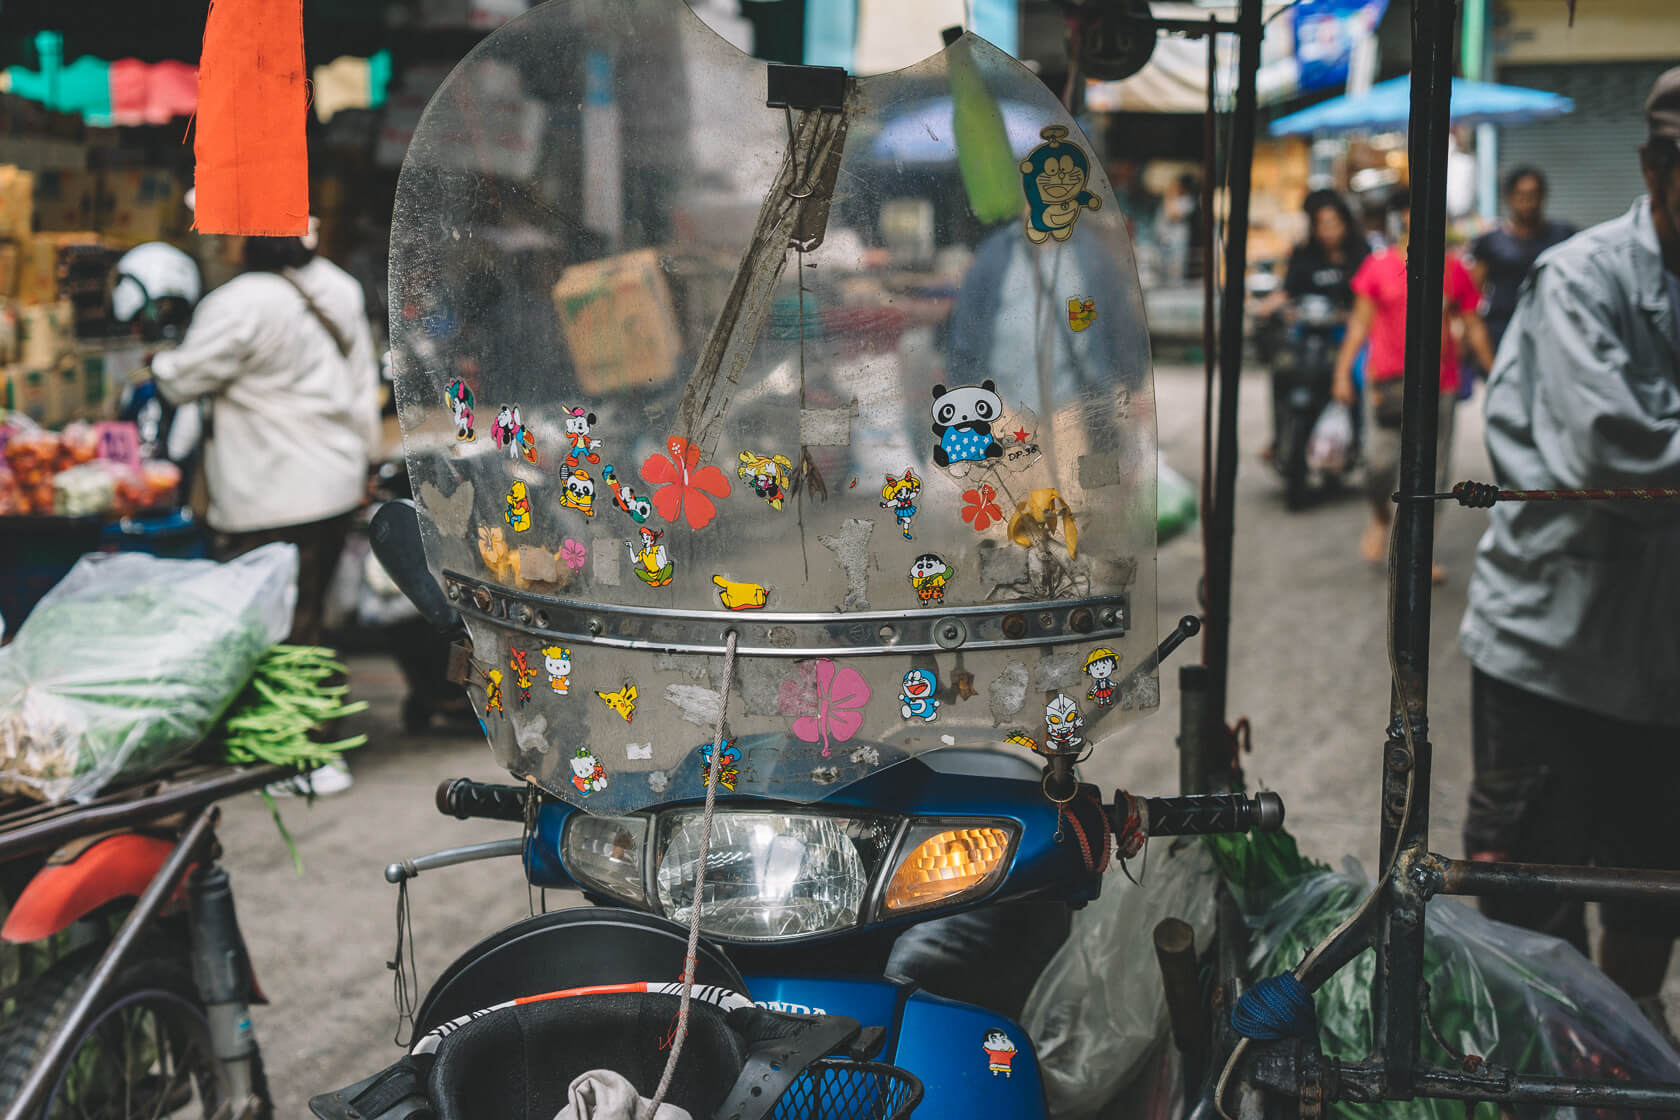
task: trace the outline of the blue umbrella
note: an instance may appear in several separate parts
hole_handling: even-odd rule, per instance
[[[1410,75],[1378,83],[1362,94],[1337,97],[1272,122],[1271,135],[1313,134],[1322,136],[1348,133],[1405,130],[1410,114]],[[1456,78],[1452,79],[1451,118],[1454,124],[1521,124],[1571,113],[1575,105],[1569,97],[1538,90]]]

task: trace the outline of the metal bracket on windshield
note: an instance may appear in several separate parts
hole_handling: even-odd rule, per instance
[[[631,607],[567,600],[507,589],[454,571],[444,571],[445,591],[463,614],[563,645],[575,644],[682,653],[722,654],[727,632],[738,633],[738,656],[801,658],[987,650],[1117,640],[1130,630],[1129,599],[1123,594],[1055,601],[985,604],[944,609],[830,613],[738,612]]]

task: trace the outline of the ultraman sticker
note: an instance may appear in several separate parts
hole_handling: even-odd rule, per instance
[[[570,648],[549,645],[541,650],[544,660],[544,669],[553,692],[559,695],[568,695],[572,665]]]
[[[1086,698],[1095,703],[1099,709],[1108,708],[1115,702],[1117,688],[1113,677],[1119,666],[1119,656],[1113,649],[1101,647],[1092,651],[1085,660],[1084,671],[1091,677],[1092,683]]]
[[[932,670],[916,668],[906,673],[901,686],[901,717],[907,720],[919,720],[925,723],[933,722],[937,718],[940,702],[936,695],[938,688],[937,677]]]
[[[921,480],[912,469],[907,467],[901,476],[887,474],[881,492],[880,508],[890,511],[896,519],[905,540],[913,540],[911,529],[912,520],[918,511],[918,504],[922,486]]]
[[[947,585],[956,573],[940,556],[929,553],[916,557],[909,570],[909,580],[923,606],[936,606],[943,603]]]
[[[790,459],[780,454],[763,454],[749,450],[739,452],[737,472],[738,478],[746,482],[753,492],[774,509],[781,510],[790,484],[789,472],[793,465]]]
[[[603,766],[597,758],[588,748],[580,747],[569,761],[572,773],[571,782],[581,795],[585,796],[607,788],[607,777]]]
[[[1044,753],[1075,753],[1083,746],[1082,730],[1084,722],[1077,703],[1063,694],[1059,694],[1047,704],[1045,711],[1046,736],[1043,748]]]
[[[1065,140],[1069,131],[1065,126],[1053,125],[1041,129],[1040,136],[1045,142],[1033,150],[1019,165],[1028,209],[1025,219],[1025,234],[1033,244],[1042,244],[1049,240],[1067,241],[1084,209],[1100,210],[1101,199],[1084,189],[1089,178],[1089,160],[1082,148]]]

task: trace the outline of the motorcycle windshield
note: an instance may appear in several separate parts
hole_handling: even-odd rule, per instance
[[[390,311],[395,391],[429,564],[465,618],[474,650],[469,690],[499,762],[589,812],[618,813],[697,791],[721,708],[727,783],[734,792],[812,801],[903,757],[941,746],[1093,747],[1155,704],[1155,408],[1142,304],[1124,218],[1088,142],[1051,93],[1022,65],[970,34],[911,69],[787,96],[788,107],[767,107],[771,69],[715,36],[680,0],[553,0],[493,32],[442,82],[415,129],[401,173],[391,234]],[[724,641],[732,631],[739,648],[726,680]]]

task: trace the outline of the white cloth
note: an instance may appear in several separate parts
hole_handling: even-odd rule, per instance
[[[155,356],[151,369],[161,392],[176,405],[211,397],[211,427],[205,458],[210,500],[207,521],[217,531],[240,532],[303,524],[336,516],[359,506],[365,491],[367,464],[379,453],[378,372],[361,287],[348,274],[320,257],[288,274],[351,343],[348,359],[285,277],[257,271],[241,275],[204,296],[180,347]]]
[[[557,1116],[555,1120],[639,1120],[651,1099],[640,1097],[635,1088],[625,1077],[611,1070],[593,1070],[578,1076],[568,1088],[568,1103]],[[691,1114],[681,1107],[663,1102],[652,1120],[692,1120]]]

